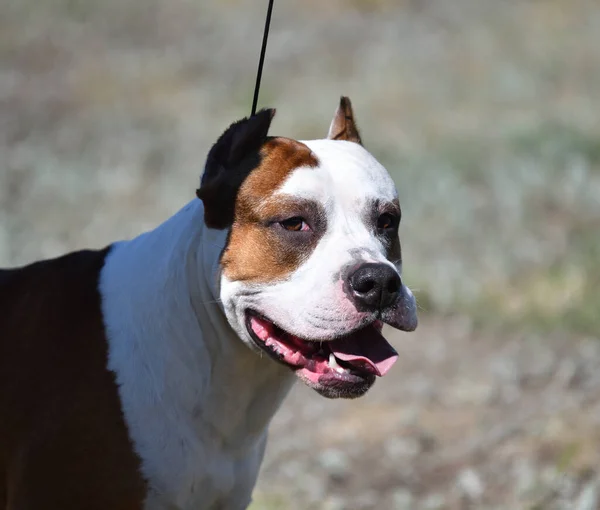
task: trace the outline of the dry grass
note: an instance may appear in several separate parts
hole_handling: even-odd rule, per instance
[[[554,332],[568,344],[581,334],[597,336],[600,326],[600,128],[597,105],[600,100],[600,7],[595,0],[338,0],[327,2],[277,2],[260,102],[279,108],[272,131],[299,139],[323,136],[340,93],[352,97],[367,146],[386,164],[398,182],[404,213],[405,278],[418,289],[423,316],[466,315],[477,330],[497,332],[499,345],[508,333],[527,339]],[[252,1],[146,0],[0,0],[0,265],[19,264],[84,246],[96,247],[154,226],[192,198],[208,147],[231,121],[248,114],[265,6]]]
[[[407,278],[420,288],[426,310],[449,312],[466,307],[486,320],[485,309],[493,309],[495,318],[531,318],[535,321],[593,332],[596,322],[598,240],[600,181],[600,130],[594,106],[600,94],[600,55],[597,51],[600,11],[592,1],[455,1],[393,2],[357,1],[277,6],[261,102],[279,107],[275,131],[299,138],[323,135],[338,94],[347,92],[354,100],[368,145],[390,168],[400,187],[405,214],[404,234]],[[209,4],[197,2],[53,0],[42,4],[4,0],[0,5],[2,138],[1,211],[0,261],[6,264],[53,255],[77,245],[101,244],[155,224],[191,197],[208,146],[230,121],[248,112],[263,10],[249,0]],[[540,302],[540,292],[562,297]],[[319,7],[319,18],[310,14]]]

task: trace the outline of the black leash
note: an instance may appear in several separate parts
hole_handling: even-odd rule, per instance
[[[264,31],[261,51],[260,55],[256,81],[253,101],[251,113],[252,117],[256,114],[256,110],[257,106],[263,66],[266,49],[269,30],[272,11],[273,5],[274,0],[269,0],[268,10],[267,13]]]

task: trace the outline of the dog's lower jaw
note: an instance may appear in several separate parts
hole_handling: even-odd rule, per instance
[[[323,397],[334,399],[338,398],[353,399],[363,396],[374,383],[377,375],[383,375],[393,363],[397,354],[380,334],[381,324],[372,323],[357,329],[330,341],[311,341],[296,336],[249,307],[243,295],[238,295],[238,299],[225,300],[225,306],[230,322],[247,345],[255,352],[273,365],[278,366],[292,374]],[[371,347],[357,352],[361,342]]]
[[[347,386],[327,385],[316,383],[300,376],[299,378],[308,386],[313,389],[323,397],[331,399],[337,399],[341,398],[346,399],[355,399],[364,396],[373,385],[375,382],[375,376],[370,376],[360,383],[355,383],[350,390]]]

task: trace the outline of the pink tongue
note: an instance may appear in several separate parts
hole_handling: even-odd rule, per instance
[[[384,376],[398,359],[398,354],[375,327],[370,326],[359,331],[351,336],[329,342],[328,344],[335,357],[352,365],[360,369],[369,371],[378,376]]]

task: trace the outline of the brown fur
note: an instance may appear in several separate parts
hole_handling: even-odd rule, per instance
[[[221,135],[208,154],[204,172],[201,181],[201,186],[195,194],[204,202],[204,223],[211,228],[222,229],[230,227],[234,220],[236,196],[241,185],[247,177],[260,163],[260,149],[266,141],[269,127],[275,113],[275,109],[263,109],[252,117],[242,119],[234,123]]]
[[[398,233],[397,233],[390,241],[387,247],[387,257],[392,263],[397,264],[401,264],[402,259],[400,239]],[[397,198],[388,207],[384,208],[381,212],[388,212],[400,216],[401,212],[399,202]]]
[[[340,99],[340,103],[336,111],[329,131],[328,138],[334,140],[344,140],[362,144],[361,139],[355,119],[351,103],[348,97],[342,96]]]
[[[114,375],[107,370],[107,343],[102,322],[98,280],[108,249],[100,251],[83,251],[13,270],[0,270],[0,510],[142,510],[146,487],[139,471],[139,459],[133,452],[122,413]]]
[[[396,217],[401,217],[401,211],[398,198],[389,203],[382,203],[378,200],[374,200],[367,208],[363,220],[366,225],[374,227],[377,223],[378,218],[381,214],[388,213]],[[386,258],[394,264],[401,264],[401,246],[397,229],[392,235],[383,235],[379,232],[378,236],[386,248]]]
[[[231,230],[228,243],[221,260],[224,273],[230,280],[241,280],[257,282],[268,282],[283,278],[295,270],[304,259],[311,253],[319,239],[319,228],[313,225],[313,233],[299,233],[291,236],[268,222],[274,219],[283,220],[292,216],[312,216],[317,224],[324,221],[324,216],[316,204],[300,200],[285,200],[271,195],[295,169],[303,166],[314,167],[318,166],[318,160],[305,144],[286,138],[272,138],[266,142],[261,151],[261,164],[249,174],[240,189],[236,201],[235,218]]]

